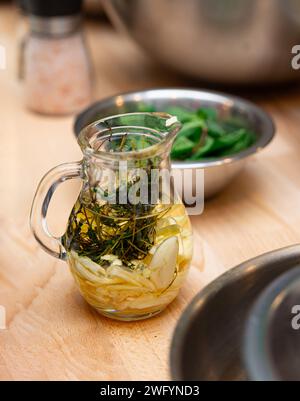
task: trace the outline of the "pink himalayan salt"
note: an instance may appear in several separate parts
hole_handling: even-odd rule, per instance
[[[36,36],[31,36],[28,40],[25,49],[24,58],[25,78],[25,101],[27,106],[32,110],[40,113],[58,115],[62,115],[76,112],[85,107],[90,103],[92,95],[92,89],[90,65],[82,34],[79,32],[72,35],[61,38],[48,38]]]

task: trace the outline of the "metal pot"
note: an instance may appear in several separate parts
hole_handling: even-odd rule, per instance
[[[300,43],[300,0],[233,0],[229,1],[219,0],[103,0],[104,6],[112,20],[116,25],[127,30],[137,43],[148,53],[164,64],[178,71],[194,77],[215,82],[230,84],[274,83],[286,81],[300,77],[297,71],[293,70],[291,64],[292,56],[291,51],[293,46]]]

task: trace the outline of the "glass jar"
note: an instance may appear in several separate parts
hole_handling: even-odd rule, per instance
[[[81,162],[64,164],[53,169],[42,179],[34,199],[31,215],[31,224],[34,235],[40,244],[52,255],[67,261],[80,291],[87,302],[103,315],[120,320],[135,320],[149,317],[158,313],[174,300],[185,279],[192,255],[192,242],[191,225],[184,206],[173,189],[169,155],[172,143],[181,126],[175,117],[159,113],[135,113],[106,118],[94,123],[83,130],[79,136],[79,142],[84,156]],[[47,228],[46,218],[48,206],[55,188],[60,183],[79,176],[83,183],[79,197],[70,215],[66,232],[61,238],[53,238]]]

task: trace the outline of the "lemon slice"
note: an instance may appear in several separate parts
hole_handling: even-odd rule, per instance
[[[155,285],[159,289],[163,289],[167,287],[173,280],[176,269],[177,258],[179,250],[179,245],[177,237],[174,236],[167,239],[158,246],[154,254],[149,266],[150,274],[150,279]]]

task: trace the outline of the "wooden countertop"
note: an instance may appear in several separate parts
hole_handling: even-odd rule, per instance
[[[0,72],[1,148],[0,193],[0,305],[5,306],[7,313],[7,330],[0,330],[0,379],[20,380],[66,380],[70,379],[113,380],[162,380],[169,379],[169,350],[172,333],[181,312],[192,298],[202,287],[224,271],[245,260],[267,251],[300,242],[300,131],[300,87],[283,88],[271,91],[264,89],[261,93],[245,91],[241,94],[265,107],[273,116],[278,127],[278,135],[272,144],[262,153],[250,162],[244,172],[219,196],[207,203],[203,215],[192,218],[195,237],[195,258],[187,281],[177,300],[161,315],[146,321],[134,323],[123,323],[101,318],[84,303],[76,289],[66,264],[55,260],[42,251],[31,236],[28,225],[29,212],[33,195],[41,176],[50,168],[63,162],[80,159],[80,152],[72,133],[72,117],[62,118],[43,117],[27,112],[23,106],[20,86],[16,78],[16,51],[19,28],[17,13],[11,6],[0,5],[0,43],[7,48],[7,69]],[[142,54],[130,40],[116,33],[109,25],[99,22],[87,25],[88,40],[91,47],[96,75],[96,99],[120,92],[148,87],[169,86],[202,86],[166,72]],[[71,206],[76,196],[77,186],[69,183],[60,188],[52,204],[50,216],[52,231],[62,232]]]

